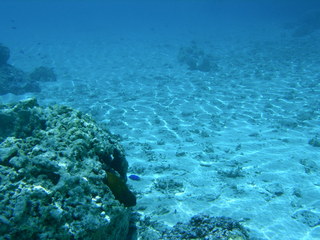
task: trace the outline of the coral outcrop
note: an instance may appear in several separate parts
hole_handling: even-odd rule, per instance
[[[168,240],[183,239],[210,239],[233,240],[248,240],[249,236],[245,229],[240,225],[240,223],[230,218],[224,217],[211,217],[207,215],[197,215],[192,217],[188,223],[177,223],[173,228],[168,230],[163,233],[162,239]]]
[[[39,92],[40,90],[39,83],[30,81],[28,74],[27,74],[21,70],[16,68],[13,66],[7,63],[10,57],[10,49],[0,44],[0,95],[11,93],[19,95],[19,94],[23,94],[27,92]]]
[[[188,66],[189,70],[198,70],[204,72],[208,72],[217,70],[218,66],[214,62],[212,56],[206,53],[195,44],[195,42],[192,42],[190,46],[186,47],[181,47],[178,54],[178,60],[179,62]]]
[[[56,75],[53,70],[49,68],[44,66],[36,68],[33,72],[29,74],[7,63],[10,57],[10,52],[9,48],[4,46],[0,44],[0,95],[10,93],[14,94],[19,95],[29,92],[40,92],[41,90],[39,82],[48,81],[56,81]]]
[[[3,64],[7,64],[7,62],[10,56],[10,52],[9,48],[4,46],[0,44],[0,66],[5,65]]]
[[[128,164],[125,158],[124,151],[112,134],[97,125],[88,115],[64,106],[40,107],[34,99],[29,99],[16,104],[0,105],[0,234],[3,239],[118,239],[126,239],[129,228],[130,209],[116,199],[107,184],[107,172],[111,172],[125,184]]]
[[[33,72],[31,72],[29,76],[32,81],[45,82],[49,82],[56,81],[57,79],[57,77],[53,69],[43,66],[42,66],[33,70]]]

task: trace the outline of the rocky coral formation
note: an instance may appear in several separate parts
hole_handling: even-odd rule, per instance
[[[106,182],[107,172],[111,172],[125,183],[128,165],[122,148],[112,134],[98,126],[88,115],[64,106],[55,106],[43,108],[38,105],[35,99],[29,99],[16,104],[0,105],[0,235],[5,239],[125,239],[129,229],[130,208],[126,207],[115,199]]]
[[[0,66],[7,64],[7,62],[10,56],[10,52],[9,48],[4,46],[0,44]]]
[[[28,74],[24,73],[22,70],[18,69],[11,65],[7,63],[10,57],[10,49],[0,44],[0,95],[8,93],[18,94],[22,94],[28,92],[39,92],[40,88],[37,82],[34,82],[30,81]]]
[[[197,70],[205,72],[214,71],[212,70],[217,70],[217,66],[213,61],[212,56],[209,56],[211,55],[205,53],[202,49],[198,48],[196,44],[193,41],[192,44],[188,47],[184,47],[180,48],[178,55],[178,61],[183,64],[186,64],[189,68],[191,70]]]
[[[21,70],[16,68],[11,65],[5,65],[0,67],[0,95],[11,93],[18,95],[20,95],[29,92],[40,92],[41,90],[39,85],[37,82],[33,82],[29,81],[28,75],[24,72]]]
[[[33,81],[44,82],[49,82],[58,80],[56,75],[52,69],[44,66],[42,66],[37,68],[29,75],[31,80]]]
[[[10,49],[0,44],[0,95],[11,93],[19,95],[28,92],[39,92],[41,91],[40,87],[39,82],[44,81],[56,81],[56,75],[51,68],[43,67],[43,66],[35,69],[30,75],[17,68],[7,63],[10,57]]]
[[[168,230],[163,233],[162,239],[170,240],[181,239],[210,239],[233,240],[245,240],[249,239],[249,236],[245,229],[240,225],[240,223],[230,218],[224,217],[211,217],[207,215],[197,215],[192,217],[188,223],[177,223],[173,228]]]

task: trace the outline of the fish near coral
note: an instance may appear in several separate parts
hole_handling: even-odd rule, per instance
[[[136,199],[135,195],[131,192],[124,181],[119,177],[113,173],[109,172],[107,172],[107,185],[110,189],[114,196],[116,200],[123,204],[127,207],[135,206],[136,204]]]
[[[138,176],[133,174],[129,176],[129,179],[136,181],[140,181],[142,179]]]

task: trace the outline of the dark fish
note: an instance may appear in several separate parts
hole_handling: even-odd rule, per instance
[[[134,175],[130,175],[129,177],[131,180],[138,181],[142,179],[138,176],[133,174]]]
[[[135,206],[136,204],[136,199],[135,195],[131,192],[124,181],[119,177],[113,173],[109,172],[107,172],[107,185],[110,189],[114,196],[116,200],[123,204],[127,207]]]

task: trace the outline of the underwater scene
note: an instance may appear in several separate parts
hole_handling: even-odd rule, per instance
[[[215,239],[230,240],[306,240],[320,239],[320,1],[312,0],[147,0],[41,0],[0,0],[0,240],[26,239],[141,240]]]

